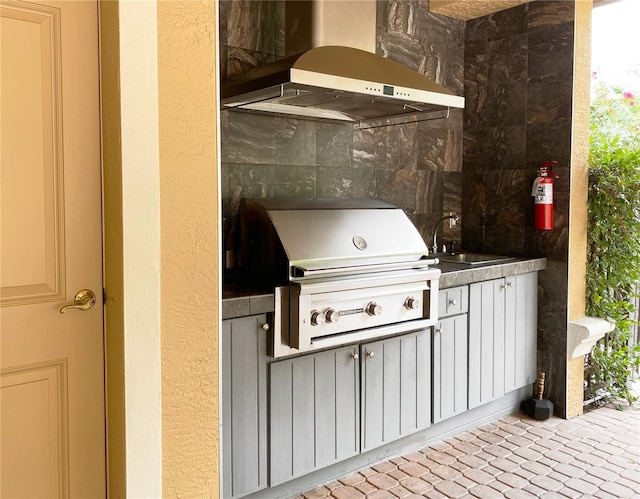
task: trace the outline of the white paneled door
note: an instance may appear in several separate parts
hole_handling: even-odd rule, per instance
[[[32,1],[0,0],[0,129],[1,137],[0,188],[0,448],[0,497],[105,497],[105,432],[102,267],[98,39],[97,1]],[[61,307],[74,304],[78,306],[60,313]],[[88,291],[92,291],[96,297],[94,304]]]

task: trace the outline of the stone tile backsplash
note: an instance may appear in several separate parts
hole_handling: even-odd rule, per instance
[[[222,148],[222,192],[224,217],[233,218],[241,197],[375,197],[398,205],[405,210],[422,234],[430,236],[433,227],[439,218],[450,211],[461,212],[463,139],[462,126],[462,110],[453,112],[449,119],[362,130],[354,126],[224,111],[221,126]],[[464,64],[464,22],[430,14],[425,1],[378,1],[377,32],[379,53],[429,76],[458,94],[463,94]],[[223,78],[230,77],[266,63],[281,56],[284,1],[222,1],[220,12],[222,53],[225,57]],[[460,240],[460,224],[453,229],[445,228],[444,238]]]

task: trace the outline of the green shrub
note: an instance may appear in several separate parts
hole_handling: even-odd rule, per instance
[[[638,398],[629,391],[627,382],[640,369],[640,345],[630,345],[632,321],[629,316],[634,310],[633,300],[636,295],[637,283],[640,279],[640,104],[633,93],[607,87],[600,82],[596,89],[591,111],[591,141],[589,163],[590,170],[588,212],[587,315],[606,318],[615,323],[615,329],[595,346],[590,356],[586,357],[585,374],[588,388],[585,393],[585,400],[603,394],[605,400],[624,399],[631,404]]]

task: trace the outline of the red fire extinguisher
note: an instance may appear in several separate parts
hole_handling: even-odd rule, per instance
[[[550,161],[540,166],[533,184],[532,193],[534,200],[534,228],[540,230],[552,230],[554,226],[553,191],[553,184],[555,179],[560,178],[552,169],[553,165],[557,163],[556,161]]]

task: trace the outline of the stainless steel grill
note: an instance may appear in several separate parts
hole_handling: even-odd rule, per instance
[[[400,208],[378,200],[368,199],[254,200],[245,199],[241,202],[239,267],[252,278],[275,289],[276,305],[272,345],[273,355],[278,356],[399,333],[431,326],[437,321],[437,302],[439,270],[431,267],[437,260],[427,258],[427,248],[415,227]]]

